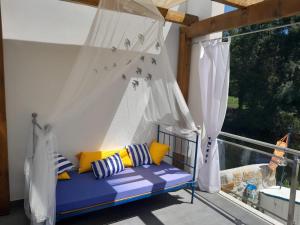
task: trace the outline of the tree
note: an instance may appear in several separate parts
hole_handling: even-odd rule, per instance
[[[300,26],[293,26],[262,32],[240,36],[233,38],[231,44],[231,66],[230,95],[238,97],[239,101],[239,108],[232,113],[229,113],[225,120],[224,129],[239,134],[265,141],[274,142],[280,137],[287,133],[291,129],[296,133],[300,133]],[[268,28],[300,20],[299,16],[286,19],[277,20],[271,23],[250,26],[230,31],[230,35]]]

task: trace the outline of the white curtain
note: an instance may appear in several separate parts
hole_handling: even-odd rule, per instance
[[[220,173],[219,156],[217,139],[222,127],[226,113],[229,87],[229,75],[230,41],[226,42],[222,42],[222,39],[200,43],[200,48],[198,72],[199,78],[199,93],[200,99],[199,106],[202,113],[201,120],[204,132],[203,133],[201,149],[202,157],[200,157],[198,183],[201,190],[209,192],[218,192],[220,189]]]
[[[33,142],[32,136],[28,145],[27,156],[25,160],[24,173],[25,171],[25,196],[24,200],[25,212],[31,221],[31,225],[37,225],[42,224],[47,225],[51,225],[55,224],[55,215],[56,207],[55,203],[56,191],[55,192],[56,184],[56,172],[54,160],[54,152],[57,152],[57,143],[55,135],[51,131],[41,130],[36,127],[35,134],[35,141]]]

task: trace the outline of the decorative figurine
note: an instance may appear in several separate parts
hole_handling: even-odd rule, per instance
[[[147,81],[153,80],[152,79],[152,74],[148,73],[145,79]]]
[[[142,73],[142,69],[138,67],[136,71],[136,73],[141,75]]]
[[[141,44],[143,45],[144,41],[144,35],[142,34],[138,34],[138,37]]]
[[[156,65],[157,63],[155,58],[152,58],[152,64]]]
[[[156,49],[158,50],[160,47],[160,43],[158,41],[155,46]]]
[[[132,83],[134,89],[135,91],[138,85],[139,85],[139,81],[137,80],[133,80]]]
[[[126,48],[129,48],[131,45],[131,43],[129,39],[127,38],[126,37],[125,42],[124,44]]]

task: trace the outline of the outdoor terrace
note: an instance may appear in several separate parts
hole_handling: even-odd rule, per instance
[[[87,215],[74,218],[57,223],[63,225],[93,225],[106,224],[131,225],[129,224],[140,225],[144,224],[147,225],[191,225],[198,224],[213,225],[250,224],[261,225],[280,224],[271,218],[242,204],[236,202],[227,195],[223,193],[217,194],[210,194],[197,191],[194,204],[190,204],[190,193],[186,190],[182,190],[174,193],[159,195],[154,197],[107,209]],[[0,225],[28,225],[29,222],[24,213],[22,202],[17,202],[12,205],[11,214],[0,218]]]
[[[285,210],[290,212],[281,217],[267,210],[262,208],[258,205],[245,203],[235,196],[221,191],[219,193],[211,194],[197,190],[195,197],[194,204],[190,203],[191,190],[184,190],[156,196],[107,209],[81,216],[65,220],[57,223],[63,225],[76,225],[121,224],[125,224],[168,225],[196,224],[211,225],[247,224],[251,225],[280,224],[293,224],[294,217],[296,192],[298,184],[299,161],[297,160],[300,153],[293,149],[275,146],[275,145],[222,132],[219,138],[219,143],[225,144],[226,157],[232,157],[232,150],[227,146],[234,146],[236,151],[240,154],[247,151],[253,154],[259,154],[270,158],[274,156],[271,152],[274,148],[283,150],[286,153],[283,159],[290,171],[291,189],[290,197]],[[30,224],[24,213],[23,205],[23,201],[12,202],[11,212],[8,216],[0,217],[0,225],[23,225]]]

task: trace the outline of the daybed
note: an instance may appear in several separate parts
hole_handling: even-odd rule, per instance
[[[59,181],[57,185],[56,197],[56,203],[57,219],[68,217],[124,203],[147,197],[151,195],[158,194],[162,192],[178,190],[192,184],[192,175],[189,174],[166,163],[162,163],[160,166],[152,165],[148,165],[132,168],[127,168],[119,174],[104,179],[96,180],[92,172],[80,174],[76,172],[71,173],[72,180],[68,181]]]
[[[188,164],[186,158],[182,164],[189,168],[193,169],[193,175],[164,162],[159,165],[147,165],[131,168],[127,168],[120,173],[103,179],[97,180],[92,172],[80,174],[75,171],[70,173],[72,179],[67,181],[58,181],[56,191],[56,220],[58,221],[67,218],[102,209],[153,196],[159,194],[179,190],[185,188],[192,188],[192,195],[191,204],[193,202],[195,183],[195,174],[196,160],[192,160],[194,165]],[[159,136],[163,136],[161,143],[167,140],[168,144],[174,147],[170,149],[180,149],[181,153],[184,150],[189,151],[191,147],[195,148],[194,159],[197,157],[197,150],[198,134],[195,140],[191,140],[174,135],[161,130],[158,126],[158,142]],[[169,152],[168,157],[174,160],[172,152]]]

